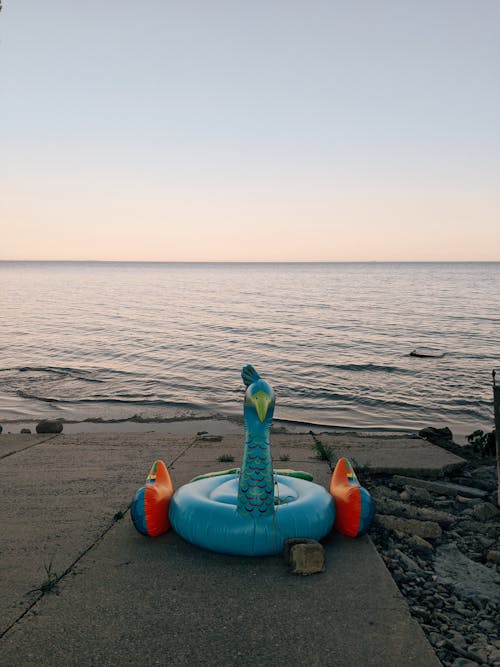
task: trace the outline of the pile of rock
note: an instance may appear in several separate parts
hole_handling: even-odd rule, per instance
[[[500,511],[496,505],[497,491],[496,465],[470,464],[453,479],[448,477],[439,482],[400,476],[373,477],[362,480],[375,498],[377,515],[370,534],[400,590],[406,598],[413,615],[420,623],[443,665],[456,667],[491,666],[500,667]]]

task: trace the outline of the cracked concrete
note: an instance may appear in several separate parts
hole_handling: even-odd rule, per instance
[[[0,662],[4,665],[50,665],[140,664],[146,660],[172,664],[250,664],[262,658],[261,664],[297,664],[306,660],[310,665],[403,664],[427,667],[439,664],[368,537],[353,541],[334,534],[325,541],[327,572],[302,583],[288,573],[281,558],[248,559],[213,554],[188,545],[172,532],[152,541],[135,532],[127,510],[134,493],[142,485],[153,461],[160,457],[169,465],[176,487],[202,472],[240,465],[243,436],[226,433],[220,442],[205,442],[198,437],[160,433],[91,433],[53,436],[0,436],[1,452],[9,454],[0,460],[0,500],[2,504],[0,630]],[[279,434],[272,434],[274,467],[303,469],[313,473],[317,482],[326,486],[330,476],[329,464],[315,459],[311,434]],[[37,590],[46,578],[48,563],[59,579],[54,592],[41,595]],[[438,474],[442,450],[433,447],[419,464],[427,468],[431,463]],[[223,453],[234,453],[235,464],[216,461]],[[353,644],[346,638],[353,629],[357,638]],[[404,465],[405,450],[402,444],[399,453]],[[249,641],[234,643],[246,633]],[[252,609],[244,602],[249,594]]]

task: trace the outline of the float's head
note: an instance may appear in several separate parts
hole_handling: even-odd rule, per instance
[[[245,397],[244,408],[245,415],[249,416],[255,413],[259,422],[270,421],[273,415],[275,402],[274,393],[272,388],[265,380],[259,379],[257,381],[249,385],[246,391]]]

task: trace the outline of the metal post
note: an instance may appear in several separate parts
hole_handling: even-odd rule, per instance
[[[492,372],[493,380],[494,409],[494,418],[496,437],[496,458],[497,464],[498,486],[497,503],[500,508],[500,386],[496,386],[495,377],[496,373],[494,369]]]

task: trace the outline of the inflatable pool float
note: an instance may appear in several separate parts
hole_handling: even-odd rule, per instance
[[[338,532],[351,537],[359,537],[367,532],[374,518],[375,509],[372,497],[366,489],[360,485],[352,466],[346,458],[339,458],[331,478],[329,490],[335,501],[336,513],[334,527]]]
[[[170,529],[170,522],[168,516],[170,502],[174,492],[174,487],[165,463],[159,459],[153,465],[147,477],[145,485],[136,492],[131,507],[131,517],[136,529],[143,534],[153,537],[160,535]]]
[[[329,533],[334,523],[335,507],[332,496],[322,487],[305,478],[304,474],[287,471],[273,471],[270,444],[270,431],[275,403],[274,392],[268,383],[261,378],[252,366],[246,366],[241,374],[247,388],[244,401],[244,419],[246,435],[241,469],[200,476],[176,491],[170,503],[169,517],[174,530],[187,541],[200,547],[226,554],[257,556],[276,554],[282,551],[286,539],[300,537],[319,540]]]

